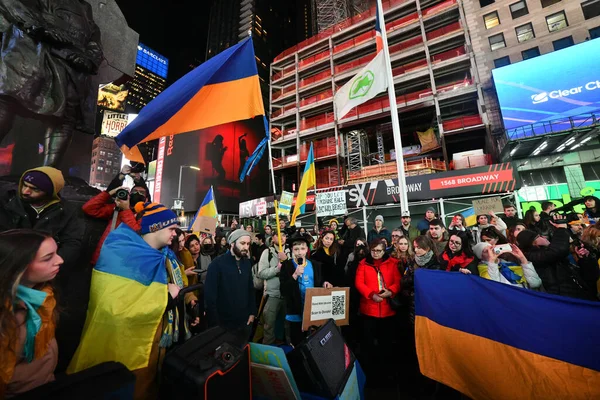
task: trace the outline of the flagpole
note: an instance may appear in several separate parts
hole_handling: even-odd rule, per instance
[[[395,147],[397,168],[399,193],[401,201],[401,212],[408,211],[408,203],[405,172],[399,121],[394,82],[388,45],[386,28],[382,4],[382,0],[377,0],[377,8],[378,17],[380,22],[386,73],[388,84],[388,94],[390,106],[394,143]]]

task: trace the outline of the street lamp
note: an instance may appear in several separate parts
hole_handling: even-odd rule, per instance
[[[180,167],[179,179],[178,188],[178,192],[177,199],[180,200],[181,200],[181,190],[182,178],[182,174],[183,168],[189,168],[198,171],[200,171],[200,168],[196,166],[182,165]]]

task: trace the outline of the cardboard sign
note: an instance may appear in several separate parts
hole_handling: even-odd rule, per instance
[[[255,363],[251,363],[252,387],[252,393],[254,398],[293,400],[298,399],[295,394],[284,370],[281,368]]]
[[[338,326],[349,325],[349,288],[333,288],[329,289],[321,288],[308,288],[306,291],[302,325],[302,330],[306,331],[312,326],[320,326],[326,323],[329,319],[333,318]]]
[[[198,216],[194,222],[192,228],[192,232],[208,233],[214,236],[216,228],[217,222],[217,218],[204,216]]]
[[[300,400],[300,393],[283,349],[279,347],[254,343],[250,343],[251,362],[254,363],[283,369],[294,393],[296,398]]]
[[[488,215],[492,211],[496,213],[503,213],[503,207],[502,200],[500,196],[495,196],[493,197],[489,197],[473,200],[473,206],[475,215]]]
[[[341,190],[337,191],[318,193],[316,196],[317,212],[317,216],[320,217],[330,216],[343,215],[347,212],[346,203],[346,190]]]

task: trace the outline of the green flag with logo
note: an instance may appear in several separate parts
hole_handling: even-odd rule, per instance
[[[380,51],[375,58],[356,75],[340,89],[336,93],[334,99],[336,107],[336,116],[339,121],[342,118],[353,108],[366,102],[387,89],[388,85],[385,69],[385,61],[384,52]]]

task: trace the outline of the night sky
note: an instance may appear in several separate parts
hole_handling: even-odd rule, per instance
[[[134,0],[116,0],[119,6],[131,28],[139,33],[141,42],[165,56],[169,59],[168,84],[172,83],[191,70],[189,65],[196,60],[200,62],[204,61],[208,27],[208,19],[212,0],[146,0],[142,1]],[[139,11],[142,6],[144,11]]]

